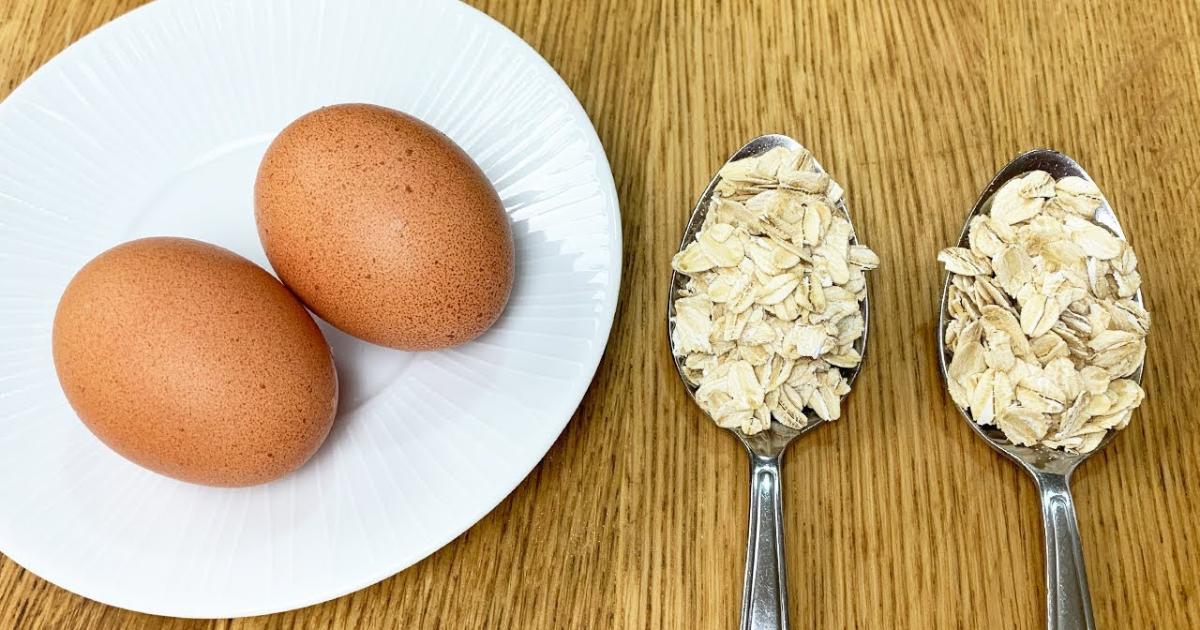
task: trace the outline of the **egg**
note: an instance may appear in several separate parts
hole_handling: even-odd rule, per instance
[[[261,267],[220,247],[184,238],[147,238],[122,244],[90,260],[70,281],[58,305],[53,325],[52,343],[55,368],[67,400],[88,429],[117,453],[148,469],[183,481],[216,486],[246,486],[274,480],[300,467],[316,452],[331,428],[337,403],[338,384],[330,349],[312,317],[284,286]]]
[[[452,140],[419,119],[385,107],[347,103],[318,109],[292,122],[272,142],[261,161],[255,185],[255,214],[260,240],[277,275],[314,312],[340,330],[373,343],[406,350],[432,350],[457,345],[478,337],[497,321],[509,299],[514,273],[513,241],[508,219],[497,193],[479,167]]]

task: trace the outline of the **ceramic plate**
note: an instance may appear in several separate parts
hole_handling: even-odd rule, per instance
[[[544,455],[574,412],[599,363],[613,319],[619,282],[621,240],[617,199],[606,156],[586,115],[566,85],[540,56],[506,28],[474,9],[450,1],[340,0],[159,0],[105,25],[50,61],[0,105],[0,551],[36,574],[86,597],[132,610],[185,617],[227,617],[274,612],[320,602],[372,584],[418,561],[459,535],[501,501]],[[414,355],[364,344],[324,326],[336,355],[343,395],[338,421],[318,455],[297,473],[266,486],[219,490],[176,482],[130,464],[103,446],[75,417],[56,383],[49,336],[56,302],[73,273],[91,257],[120,242],[148,235],[193,236],[231,249],[269,268],[253,227],[252,186],[258,161],[272,137],[294,118],[316,107],[341,102],[372,102],[413,113],[448,134],[479,163],[499,192],[514,227],[518,271],[511,303],[498,325],[474,343],[444,351]]]

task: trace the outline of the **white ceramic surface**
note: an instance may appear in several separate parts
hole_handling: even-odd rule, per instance
[[[540,460],[574,412],[599,363],[612,322],[618,293],[621,240],[616,194],[605,154],[583,109],[553,70],[524,42],[487,16],[457,2],[374,0],[159,0],[107,24],[51,60],[0,105],[0,550],[36,574],[86,597],[137,611],[192,617],[221,617],[268,613],[312,604],[359,589],[401,570],[443,546],[492,509]],[[143,470],[109,451],[78,422],[59,389],[51,361],[50,329],[57,300],[74,271],[96,254],[122,241],[146,235],[180,235],[211,241],[267,265],[252,222],[252,184],[258,160],[270,139],[290,120],[316,107],[341,102],[372,102],[405,110],[440,128],[468,151],[496,185],[514,225],[518,259],[514,293],[503,319],[479,341],[440,353],[410,354],[370,346],[327,328],[343,383],[343,407],[329,440],[310,463],[286,479],[251,489],[216,489],[184,484]]]

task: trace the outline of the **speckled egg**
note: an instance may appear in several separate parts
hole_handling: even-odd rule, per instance
[[[230,251],[192,239],[148,238],[122,244],[99,255],[77,272],[60,299],[53,326],[53,357],[58,376],[69,403],[90,430],[117,453],[146,468],[180,480],[215,486],[246,486],[270,481],[297,469],[313,455],[330,431],[337,403],[337,379],[329,346],[311,316],[289,291],[265,270]]]
[[[341,330],[372,343],[408,350],[430,350],[461,344],[482,334],[497,320],[506,305],[513,282],[513,243],[509,223],[496,191],[472,159],[442,133],[414,117],[378,105],[348,104],[322,108],[295,120],[276,137],[261,162],[255,186],[255,212],[260,239],[278,276],[310,309]]]

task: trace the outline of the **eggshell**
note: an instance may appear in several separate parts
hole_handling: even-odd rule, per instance
[[[228,250],[183,238],[148,238],[122,244],[99,255],[77,272],[60,300],[53,325],[53,359],[66,398],[89,429],[117,453],[146,468],[180,480],[216,486],[246,486],[274,480],[300,467],[313,455],[330,431],[337,403],[337,379],[329,347],[313,319],[287,289],[262,268]]]
[[[405,113],[373,105],[351,104],[321,108],[294,121],[274,139],[261,162],[255,188],[255,207],[259,236],[278,277],[313,311],[342,331],[374,343],[409,350],[438,349],[472,340],[487,330],[503,312],[512,287],[514,267],[512,234],[501,201],[484,174],[465,152],[434,128]]]

